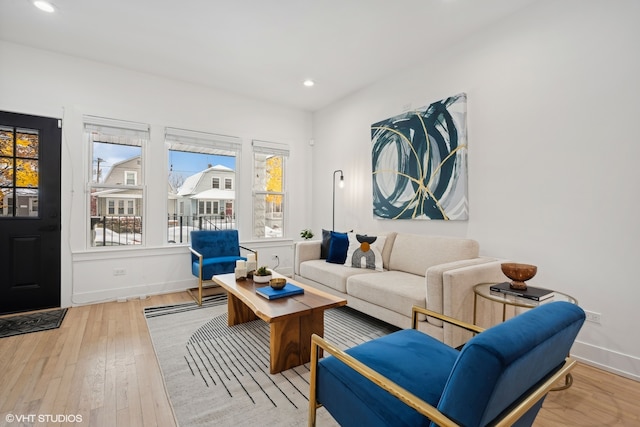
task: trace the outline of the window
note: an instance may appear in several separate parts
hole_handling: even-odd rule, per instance
[[[169,193],[167,209],[168,224],[167,241],[171,243],[187,243],[190,231],[200,229],[237,229],[236,213],[233,208],[221,213],[221,206],[232,206],[237,196],[232,187],[227,189],[227,180],[231,183],[235,180],[236,168],[236,161],[241,149],[240,138],[166,127],[165,132],[165,140],[168,150],[169,189],[173,188],[173,194]],[[225,188],[220,187],[224,181]]]
[[[134,186],[137,184],[137,173],[134,171],[125,171],[125,185]]]
[[[143,244],[143,206],[145,195],[143,166],[144,166],[143,149],[149,138],[149,126],[145,124],[122,121],[84,115],[84,131],[90,154],[89,183],[89,208],[90,246],[139,245]]]
[[[260,238],[276,238],[285,236],[285,163],[289,153],[288,145],[253,140],[254,163],[253,204],[253,236]]]
[[[39,130],[18,128],[5,126],[0,126],[0,216],[17,217],[23,217],[38,216],[37,202],[39,197]]]
[[[231,190],[232,188],[232,179],[230,178],[225,178],[225,189],[227,190]]]

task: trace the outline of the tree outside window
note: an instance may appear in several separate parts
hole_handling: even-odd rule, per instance
[[[288,146],[281,144],[259,141],[253,141],[254,159],[254,183],[253,206],[254,210],[253,227],[253,236],[260,238],[277,238],[285,236],[286,213],[285,204],[286,199],[285,184],[285,162],[288,155]]]

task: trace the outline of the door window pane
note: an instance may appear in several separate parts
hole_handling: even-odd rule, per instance
[[[0,125],[0,216],[33,217],[38,215],[39,181],[39,132],[35,130]]]
[[[37,131],[33,131],[22,129],[17,129],[16,132],[17,139],[16,142],[16,153],[17,157],[28,158],[38,158],[38,150],[39,146],[38,133]]]

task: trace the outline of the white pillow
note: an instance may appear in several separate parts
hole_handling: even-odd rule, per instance
[[[384,236],[371,236],[356,234],[351,232],[348,233],[349,245],[345,266],[356,268],[366,268],[378,271],[383,271],[382,249],[383,249],[386,237]]]

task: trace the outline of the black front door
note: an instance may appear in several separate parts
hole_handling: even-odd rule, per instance
[[[0,263],[0,314],[55,307],[60,307],[61,241],[61,132],[58,119],[33,116],[0,111]]]

